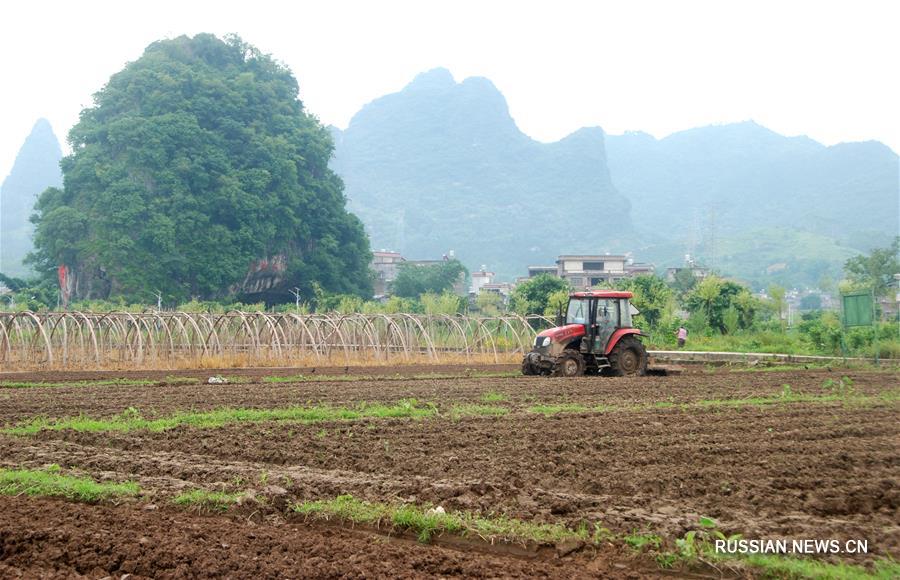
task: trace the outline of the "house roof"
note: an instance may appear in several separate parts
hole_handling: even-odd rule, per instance
[[[631,298],[634,296],[631,292],[623,291],[597,290],[599,291],[590,291],[574,292],[570,294],[570,297],[581,298],[599,298],[608,299]]]
[[[567,260],[601,261],[623,261],[627,259],[627,257],[623,255],[559,255],[557,261],[557,262]]]

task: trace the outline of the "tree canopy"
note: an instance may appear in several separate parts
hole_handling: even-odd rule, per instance
[[[752,324],[758,306],[757,302],[746,288],[737,283],[714,276],[709,276],[698,283],[695,288],[686,296],[685,304],[689,312],[701,314],[710,328],[723,333],[749,328]]]
[[[527,280],[516,286],[511,297],[511,305],[513,310],[521,315],[536,314],[545,314],[553,301],[553,306],[559,306],[561,294],[569,291],[568,282],[561,278],[548,274],[542,274]],[[555,294],[557,299],[551,301]],[[561,305],[565,307],[564,300]]]
[[[231,295],[266,293],[267,301],[289,299],[288,290],[296,286],[307,296],[312,296],[315,281],[328,291],[368,295],[371,291],[369,244],[360,221],[346,210],[342,181],[327,166],[334,147],[328,130],[302,108],[296,80],[287,68],[234,36],[222,40],[208,33],[152,43],[140,58],[112,76],[68,135],[73,153],[63,160],[64,187],[45,190],[37,203],[34,263],[47,273],[62,263],[77,275],[80,297],[136,296],[157,289],[177,299],[192,296],[215,298]],[[248,285],[252,269],[271,274],[265,283]]]
[[[465,266],[457,260],[453,259],[436,264],[423,265],[404,263],[399,264],[398,272],[392,284],[392,290],[394,295],[405,298],[417,298],[425,293],[440,294],[451,289],[459,279],[467,274]]]
[[[615,285],[618,289],[630,291],[634,294],[631,301],[639,311],[650,327],[656,327],[667,312],[674,310],[674,300],[672,290],[666,285],[665,281],[654,275],[640,275],[633,278],[624,278]]]
[[[852,285],[859,287],[871,288],[877,297],[886,294],[895,274],[900,273],[900,260],[897,255],[900,251],[900,237],[895,237],[891,245],[885,248],[874,248],[869,255],[859,255],[847,260],[844,267],[845,272]]]

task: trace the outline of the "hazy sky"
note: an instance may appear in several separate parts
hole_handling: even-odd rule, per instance
[[[554,141],[583,126],[598,125],[610,133],[641,129],[659,137],[690,127],[751,119],[786,135],[806,134],[823,143],[878,139],[900,152],[900,1],[655,1],[575,2],[379,0],[303,2],[159,1],[148,3],[81,1],[53,2],[35,1],[4,4],[0,36],[2,66],[2,106],[0,116],[0,179],[7,174],[19,147],[37,117],[47,117],[61,140],[109,76],[140,56],[144,47],[154,40],[207,31],[220,35],[233,32],[290,66],[299,81],[302,101],[325,123],[345,127],[359,107],[384,94],[402,89],[418,72],[440,66],[449,68],[458,81],[469,76],[488,76],[506,97],[513,117],[526,134],[543,141]]]

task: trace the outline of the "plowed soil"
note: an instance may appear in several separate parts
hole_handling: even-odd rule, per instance
[[[88,575],[279,577],[390,576],[652,576],[663,572],[619,544],[571,552],[551,546],[518,551],[471,541],[461,544],[439,539],[432,547],[369,530],[304,522],[287,509],[293,502],[331,498],[348,493],[362,500],[440,505],[447,509],[514,517],[533,522],[600,525],[619,535],[645,530],[672,540],[695,528],[700,516],[714,518],[723,532],[753,538],[868,539],[868,556],[831,556],[865,563],[879,557],[900,557],[900,413],[895,395],[900,379],[896,373],[807,371],[746,373],[722,370],[669,377],[552,379],[531,377],[382,378],[315,382],[172,385],[163,380],[151,386],[81,385],[0,389],[0,425],[12,426],[35,417],[113,417],[132,406],[148,417],[227,407],[273,408],[312,404],[344,406],[409,399],[436,404],[440,415],[425,419],[376,419],[308,424],[293,422],[235,423],[207,429],[184,426],[161,432],[94,433],[45,430],[33,436],[0,435],[0,466],[36,468],[52,464],[102,480],[136,480],[144,491],[140,498],[120,504],[85,505],[56,500],[0,497],[0,576]],[[171,496],[198,487],[267,497],[266,502],[213,516],[171,507]],[[794,395],[826,396],[843,375],[854,396],[842,400],[726,405],[721,401]],[[505,416],[456,416],[450,411],[458,405],[494,405],[507,409]],[[541,415],[535,405],[578,404],[593,410]],[[84,377],[59,376],[40,380],[73,381]]]

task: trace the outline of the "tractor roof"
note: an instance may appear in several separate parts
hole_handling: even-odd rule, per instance
[[[597,291],[592,291],[574,292],[570,294],[570,298],[590,298],[613,299],[628,299],[633,297],[633,292],[623,291],[599,290]]]

